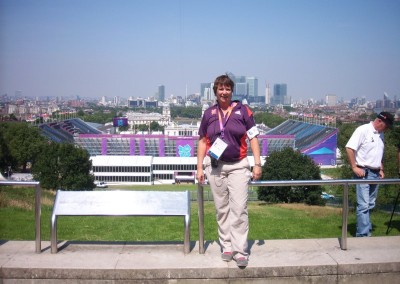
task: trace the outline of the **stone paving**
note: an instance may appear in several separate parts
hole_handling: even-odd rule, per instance
[[[58,244],[59,252],[51,255],[50,242],[42,242],[42,253],[36,254],[34,241],[1,241],[0,246],[0,283],[119,283],[266,283],[322,283],[400,283],[400,236],[391,237],[347,238],[347,250],[340,250],[339,240],[334,238],[320,239],[268,240],[250,241],[250,251],[249,266],[244,269],[238,268],[234,261],[226,263],[221,260],[218,242],[210,241],[205,243],[205,254],[199,254],[198,243],[192,241],[190,253],[185,255],[183,251],[183,243],[139,243],[117,242],[73,242],[65,241]]]

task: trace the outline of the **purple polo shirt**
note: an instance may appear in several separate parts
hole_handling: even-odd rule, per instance
[[[226,162],[235,162],[247,157],[247,130],[251,129],[255,124],[252,112],[248,106],[238,101],[233,101],[238,104],[233,109],[226,123],[225,124],[226,119],[216,103],[204,112],[199,130],[199,134],[200,138],[206,137],[206,142],[207,146],[206,151],[207,153],[212,144],[221,134],[221,130],[219,121],[218,112],[221,113],[222,122],[224,123],[224,142],[229,145],[219,159]]]

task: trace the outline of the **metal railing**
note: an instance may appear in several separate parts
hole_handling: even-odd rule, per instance
[[[13,186],[35,186],[35,252],[37,253],[41,253],[41,189],[40,185],[38,181],[27,182],[23,181],[12,181],[9,180],[5,181],[0,181],[0,185]]]
[[[343,185],[342,217],[342,233],[340,241],[340,246],[342,250],[347,250],[347,234],[349,199],[349,185],[364,184],[400,184],[400,179],[378,179],[374,180],[364,179],[360,180],[354,179],[345,179],[341,180],[322,180],[280,181],[253,181],[248,184],[251,186],[304,186],[311,185],[309,186],[322,185]],[[41,253],[41,188],[39,182],[35,181],[30,182],[18,181],[0,181],[0,185],[13,186],[35,186],[35,249],[36,253]],[[198,206],[199,232],[199,254],[205,254],[204,245],[204,187],[210,185],[198,184],[197,196]]]
[[[364,184],[400,184],[400,179],[378,179],[374,180],[370,179],[342,179],[340,180],[300,180],[296,181],[292,180],[274,181],[252,181],[248,184],[251,186],[304,186],[327,185],[343,185],[342,218],[342,232],[340,240],[340,246],[342,250],[347,250],[347,231],[348,221],[349,199],[349,185]],[[198,208],[199,230],[199,254],[205,254],[204,243],[204,187],[210,185],[198,184]]]

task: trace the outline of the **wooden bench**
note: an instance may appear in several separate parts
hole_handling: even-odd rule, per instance
[[[57,253],[57,217],[60,216],[184,216],[184,253],[187,254],[190,250],[190,195],[189,191],[180,192],[164,191],[66,191],[62,191],[58,190],[56,195],[51,220],[51,253]]]

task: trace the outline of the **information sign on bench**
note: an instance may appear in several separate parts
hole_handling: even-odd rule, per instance
[[[57,253],[57,217],[60,216],[184,216],[184,253],[189,253],[190,249],[190,195],[189,191],[180,192],[170,191],[74,191],[62,191],[58,190],[56,196],[51,219],[51,253]]]

